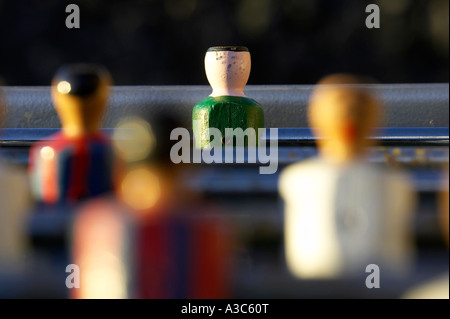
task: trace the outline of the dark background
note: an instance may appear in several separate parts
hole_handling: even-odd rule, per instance
[[[252,56],[252,71],[249,84],[313,84],[326,74],[345,71],[373,77],[382,83],[449,82],[449,0],[443,0],[201,0],[130,0],[126,1],[88,0],[69,1],[47,0],[0,0],[0,74],[8,85],[49,85],[53,75],[61,64],[69,62],[95,62],[104,64],[112,74],[116,85],[186,85],[207,84],[203,66],[203,58],[208,47],[216,45],[244,45],[250,49]],[[367,15],[364,8],[371,3],[379,4],[381,11],[381,29],[366,29],[365,22]],[[65,7],[70,3],[78,4],[81,12],[81,29],[67,29],[65,25],[66,14]]]

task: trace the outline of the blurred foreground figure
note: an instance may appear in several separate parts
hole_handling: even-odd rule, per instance
[[[71,289],[71,298],[82,299],[124,299],[130,296],[133,261],[132,250],[133,245],[132,238],[133,227],[128,210],[119,202],[112,197],[105,196],[88,202],[75,212],[72,234],[72,263],[79,267],[79,288]]]
[[[310,125],[318,138],[319,158],[292,165],[282,173],[279,184],[279,191],[285,202],[285,252],[289,269],[296,276],[302,278],[337,278],[363,275],[368,264],[377,264],[384,275],[392,271],[400,274],[406,271],[411,261],[412,211],[415,203],[414,194],[406,178],[401,174],[384,170],[365,162],[363,156],[369,144],[368,138],[380,117],[380,106],[371,93],[361,87],[358,79],[350,75],[330,75],[321,81],[313,93],[309,106],[309,117]]]
[[[449,299],[449,280],[450,278],[448,270],[446,273],[439,275],[434,279],[412,289],[405,294],[404,298],[409,299]],[[443,183],[443,190],[439,197],[439,222],[443,236],[448,249],[449,241],[449,173],[448,166]]]
[[[181,126],[180,122],[168,113],[151,116],[146,122],[130,122],[137,132],[142,132],[132,140],[140,141],[139,150],[145,149],[143,145],[148,145],[149,155],[143,159],[145,152],[140,155],[128,147],[121,152],[128,158],[128,169],[120,189],[121,198],[134,210],[138,220],[136,235],[136,298],[224,298],[229,297],[230,282],[232,238],[229,229],[217,212],[200,201],[199,195],[187,188],[183,183],[183,175],[188,171],[186,166],[173,164],[170,158],[171,147],[176,143],[170,140],[172,130]],[[127,123],[122,128],[129,127]],[[135,154],[134,159],[129,156]]]
[[[31,201],[27,180],[26,171],[14,166],[3,163],[0,158],[0,296],[9,297],[13,297],[14,288],[7,288],[6,282],[22,274],[27,269],[27,259],[29,251],[26,230],[26,225],[27,213],[30,207]],[[3,110],[1,91],[0,92],[0,124],[2,120]]]
[[[109,96],[109,88],[111,81],[109,73],[100,66],[85,64],[74,64],[60,68],[53,79],[51,92],[55,108],[61,120],[62,130],[44,141],[39,142],[33,146],[30,152],[30,160],[29,173],[31,177],[33,194],[38,201],[50,204],[59,203],[74,203],[82,199],[94,197],[113,190],[112,173],[112,151],[107,138],[100,133],[101,118]]]
[[[204,205],[196,200],[196,196],[182,185],[181,180],[184,169],[170,161],[170,150],[173,143],[170,139],[170,132],[180,124],[171,116],[159,115],[146,120],[136,118],[125,120],[117,127],[114,136],[114,143],[119,156],[125,161],[126,165],[117,194],[119,199],[107,198],[96,199],[88,203],[76,217],[73,234],[73,259],[75,264],[79,264],[81,274],[90,274],[80,284],[76,298],[224,298],[229,296],[231,241],[229,231],[219,217],[205,209]]]

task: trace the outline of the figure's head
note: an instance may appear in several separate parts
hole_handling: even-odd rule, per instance
[[[318,137],[318,145],[322,154],[326,157],[339,162],[343,162],[350,161],[359,157],[364,154],[365,149],[370,143],[368,138],[371,134],[374,128],[378,125],[380,117],[380,104],[368,89],[362,85],[362,81],[358,78],[352,75],[344,74],[335,74],[323,78],[318,84],[314,90],[309,105],[308,113],[310,125]]]
[[[249,50],[245,47],[235,46],[218,46],[209,48],[205,57],[205,69],[208,80],[213,90],[212,96],[221,96],[225,95],[238,96],[245,96],[243,90],[249,78],[251,66],[251,59]]]
[[[98,65],[90,64],[72,64],[61,67],[57,72],[52,81],[52,97],[55,108],[60,118],[65,135],[78,136],[95,132],[101,125],[101,120],[109,95],[109,86],[113,83],[107,70]]]

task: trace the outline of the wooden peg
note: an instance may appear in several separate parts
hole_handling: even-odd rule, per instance
[[[52,82],[51,92],[54,105],[62,123],[62,130],[44,141],[38,142],[31,148],[29,170],[33,188],[33,192],[37,200],[48,203],[63,202],[73,202],[85,198],[93,197],[112,190],[113,186],[112,176],[113,154],[108,138],[100,132],[102,114],[106,106],[111,82],[111,78],[108,72],[100,66],[87,64],[66,65],[59,69]]]
[[[319,158],[291,165],[282,172],[279,184],[280,193],[285,202],[285,244],[287,263],[292,273],[301,278],[334,278],[364,274],[367,264],[377,264],[385,273],[405,274],[411,265],[413,254],[413,248],[410,239],[413,233],[412,218],[415,202],[415,197],[409,179],[401,173],[388,171],[365,162],[364,154],[371,142],[368,137],[373,129],[379,122],[381,107],[373,95],[363,87],[357,78],[349,75],[332,75],[319,82],[312,95],[308,110],[310,123],[314,132],[318,138]]]
[[[74,279],[79,286],[71,289],[71,298],[76,299],[124,299],[133,297],[132,279],[134,274],[133,248],[133,224],[131,215],[123,205],[115,199],[104,196],[89,201],[76,211],[71,233],[71,262],[79,268],[79,277]]]
[[[264,128],[264,115],[260,104],[244,94],[244,88],[248,80],[250,74],[251,62],[250,53],[246,47],[227,46],[209,47],[205,57],[205,69],[208,80],[213,90],[212,94],[208,97],[195,105],[193,111],[193,124],[196,147],[201,148],[219,146],[224,146],[229,143],[234,142],[234,146],[248,146],[248,141],[244,140],[244,145],[236,145],[235,139],[226,135],[225,129],[228,128],[234,129],[239,128],[245,131],[248,127],[254,129],[256,134],[256,145],[249,145],[256,147],[259,139],[258,128]],[[210,140],[209,128],[216,128],[220,130],[222,138],[221,140]]]
[[[131,210],[137,224],[133,245],[136,262],[136,292],[138,298],[225,298],[230,296],[231,261],[233,250],[233,237],[228,224],[212,209],[199,200],[200,196],[186,186],[185,181],[189,165],[175,164],[170,159],[171,148],[176,142],[170,139],[171,132],[182,124],[171,114],[163,112],[137,119],[127,119],[119,125],[119,129],[129,131],[121,140],[119,130],[115,144],[116,149],[125,160],[126,166],[120,188],[119,196],[123,203]],[[130,138],[138,144],[127,142]]]
[[[445,271],[437,274],[431,278],[409,289],[402,297],[405,299],[449,299],[449,272],[448,269]],[[447,164],[442,181],[442,189],[438,195],[438,218],[440,230],[448,250],[449,242],[449,169]]]

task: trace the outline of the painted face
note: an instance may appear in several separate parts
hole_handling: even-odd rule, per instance
[[[213,96],[228,95],[238,96],[243,95],[243,90],[249,78],[251,66],[251,59],[249,51],[245,48],[239,47],[213,47],[208,50],[205,57],[205,69],[208,80],[213,90]]]

